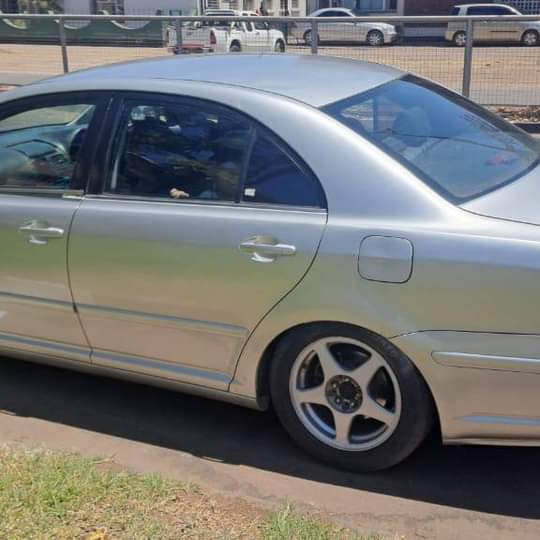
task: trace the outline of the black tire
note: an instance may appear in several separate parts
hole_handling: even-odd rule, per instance
[[[275,52],[280,53],[285,53],[286,49],[285,43],[282,40],[278,40],[275,44],[274,49]]]
[[[382,32],[378,30],[372,30],[370,31],[369,31],[366,37],[366,41],[368,45],[373,46],[380,46],[384,45],[384,36]]]
[[[230,46],[229,52],[234,53],[241,52],[241,45],[237,42],[233,42]]]
[[[308,326],[285,336],[276,349],[272,362],[270,373],[270,390],[274,408],[284,427],[295,442],[306,451],[321,460],[339,468],[359,472],[370,472],[392,467],[407,458],[423,441],[431,429],[434,419],[434,409],[431,395],[425,382],[410,359],[387,340],[371,332],[347,324],[337,323],[321,323]],[[360,340],[381,355],[392,370],[398,383],[401,396],[401,412],[398,423],[390,437],[378,446],[367,450],[357,451],[341,450],[326,444],[314,436],[304,425],[298,416],[291,401],[289,389],[289,378],[296,359],[304,349],[317,340],[335,336]]]
[[[454,34],[454,35],[452,40],[454,45],[458,47],[464,47],[466,44],[466,33],[463,31],[459,31]]]
[[[522,44],[525,46],[533,47],[534,46],[538,46],[540,42],[540,37],[539,33],[535,30],[526,30],[523,34],[521,40]]]
[[[303,35],[303,38],[305,45],[310,46],[311,46],[312,42],[311,35],[311,30],[307,30]],[[320,38],[319,36],[318,43],[319,45],[320,43]]]

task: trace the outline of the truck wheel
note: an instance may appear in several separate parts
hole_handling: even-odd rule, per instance
[[[240,52],[241,52],[241,45],[237,42],[233,42],[230,46],[229,52],[235,52],[233,53]]]
[[[462,31],[459,31],[454,34],[453,38],[453,42],[455,46],[460,47],[465,47],[467,38],[466,37],[466,33]]]
[[[284,53],[286,49],[285,44],[282,40],[278,40],[275,44],[274,49],[274,51],[280,53]]]

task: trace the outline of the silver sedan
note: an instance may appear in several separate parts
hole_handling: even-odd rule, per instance
[[[539,145],[525,133],[455,93],[420,78],[379,65],[315,56],[271,55],[220,55],[153,60],[82,71],[5,93],[0,99],[0,349],[2,354],[164,386],[260,409],[274,408],[291,437],[308,452],[339,467],[367,471],[393,466],[413,452],[432,429],[438,429],[447,444],[473,443],[535,445],[540,444],[540,210]]]
[[[381,23],[376,21],[362,22],[355,21],[355,14],[348,8],[323,8],[313,12],[308,16],[318,18],[317,34],[319,42],[347,43],[358,42],[367,44],[371,46],[380,46],[394,43],[399,37],[395,26],[387,23]],[[311,23],[294,23],[291,32],[292,36],[301,41],[310,46],[313,40],[311,27]],[[337,21],[331,19],[336,17],[345,18],[345,20]]]

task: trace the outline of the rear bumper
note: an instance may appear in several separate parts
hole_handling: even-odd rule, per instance
[[[466,443],[540,445],[540,335],[498,334],[440,331],[411,333],[392,339],[393,343],[412,359],[424,377],[433,394],[439,416],[443,440],[448,444]]]

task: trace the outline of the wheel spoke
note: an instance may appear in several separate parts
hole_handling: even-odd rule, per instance
[[[379,369],[384,366],[384,362],[378,353],[372,352],[370,358],[357,368],[348,374],[362,387],[362,392],[366,393],[369,384]]]
[[[325,397],[324,384],[322,384],[315,387],[303,390],[299,389],[296,390],[296,396],[299,403],[307,403],[314,404],[329,405]]]
[[[368,395],[364,395],[364,400],[361,406],[357,413],[365,416],[379,421],[383,423],[388,426],[391,426],[394,422],[396,417],[395,413],[386,409],[374,400]]]
[[[334,419],[335,429],[335,440],[343,444],[349,444],[350,442],[349,438],[352,422],[355,416],[354,414],[346,414],[338,412],[339,411],[332,410],[333,415]]]
[[[318,357],[324,376],[325,382],[337,375],[343,374],[345,372],[339,365],[326,343],[319,343],[314,349]]]

